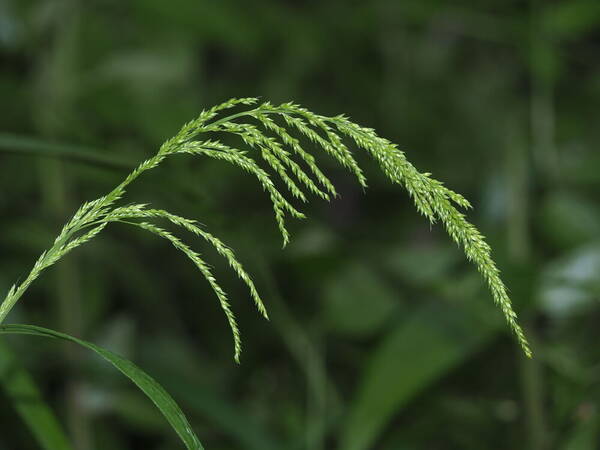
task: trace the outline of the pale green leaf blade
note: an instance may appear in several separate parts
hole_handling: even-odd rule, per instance
[[[13,351],[4,341],[0,339],[0,384],[7,396],[12,402],[14,408],[30,430],[39,446],[45,450],[71,450],[72,448],[65,433],[50,407],[45,403],[35,382],[27,370],[20,365]]]
[[[408,403],[442,377],[463,362],[502,329],[500,323],[489,313],[490,309],[483,303],[479,314],[469,315],[450,306],[436,304],[435,308],[430,304],[419,308],[406,322],[395,328],[385,337],[375,351],[362,376],[350,411],[342,430],[341,450],[364,450],[372,448],[394,415],[399,413]],[[435,317],[439,319],[432,322],[431,317]]]

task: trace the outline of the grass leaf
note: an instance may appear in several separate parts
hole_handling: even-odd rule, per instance
[[[25,334],[58,339],[73,342],[93,351],[110,363],[126,376],[146,394],[161,412],[182,440],[188,450],[199,450],[204,448],[193,431],[187,419],[179,407],[170,395],[152,378],[129,360],[91,343],[57,331],[31,325],[19,324],[0,325],[0,334]]]
[[[0,340],[0,384],[19,415],[32,433],[34,438],[43,450],[71,450],[72,448],[65,433],[50,407],[45,402],[34,380],[28,371],[20,365],[14,353],[4,340]]]
[[[408,403],[471,356],[502,329],[498,320],[494,320],[487,307],[482,307],[478,314],[458,313],[454,307],[438,304],[421,306],[405,322],[394,328],[383,338],[366,367],[342,431],[341,450],[363,450],[374,448],[377,439],[395,414],[399,413]],[[432,315],[436,315],[437,321],[431,321]]]

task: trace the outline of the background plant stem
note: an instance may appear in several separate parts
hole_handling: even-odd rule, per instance
[[[77,81],[73,75],[77,51],[78,17],[78,1],[64,0],[56,11],[62,13],[60,17],[53,18],[53,45],[49,48],[38,72],[38,92],[43,101],[38,102],[38,109],[35,113],[39,128],[48,139],[56,139],[65,131],[66,123],[72,111],[72,103],[76,94]],[[68,365],[68,374],[65,385],[65,403],[68,420],[68,427],[76,449],[81,450],[92,450],[92,443],[89,413],[81,401],[82,383],[78,380],[81,357],[81,349],[66,344],[63,348]],[[56,286],[56,296],[58,300],[57,319],[61,329],[72,335],[79,336],[83,335],[81,280],[75,256],[58,265],[54,274]],[[39,165],[41,195],[43,208],[48,216],[52,218],[51,222],[59,226],[66,216],[73,213],[74,203],[68,193],[73,191],[68,174],[60,160],[49,160]]]

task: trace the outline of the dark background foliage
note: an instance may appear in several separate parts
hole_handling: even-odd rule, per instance
[[[323,159],[324,166],[340,187],[341,197],[329,204],[317,201],[305,208],[311,219],[291,224],[294,240],[284,252],[265,196],[249,176],[217,162],[183,157],[170,161],[132,187],[129,198],[197,219],[231,245],[256,281],[272,314],[270,323],[258,317],[243,286],[212,251],[200,241],[193,242],[207,257],[230,294],[242,328],[244,351],[240,367],[233,362],[230,333],[213,294],[191,264],[163,242],[117,225],[46,273],[25,296],[8,321],[43,325],[83,337],[127,356],[156,377],[181,405],[208,449],[590,449],[599,448],[599,381],[600,167],[598,106],[600,98],[600,4],[593,0],[443,2],[439,0],[313,1],[45,1],[1,0],[0,17],[0,292],[22,277],[78,205],[110,190],[127,172],[127,168],[148,155],[202,109],[234,96],[256,96],[275,102],[293,100],[321,114],[345,113],[399,144],[413,163],[471,199],[475,207],[468,216],[488,238],[534,349],[535,360],[525,360],[474,269],[438,226],[430,227],[401,189],[388,183],[372,162],[360,155],[371,187],[364,193],[344,171]],[[93,356],[64,345],[21,336],[8,341],[67,427],[77,449],[179,449],[176,434],[131,383]],[[37,445],[5,394],[0,394],[0,449],[34,449]]]

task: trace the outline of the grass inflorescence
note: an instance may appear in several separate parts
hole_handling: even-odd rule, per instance
[[[426,173],[419,172],[396,145],[377,135],[373,129],[359,126],[343,115],[332,117],[321,116],[293,103],[273,105],[268,102],[257,105],[255,97],[229,100],[201,113],[197,118],[185,124],[177,134],[163,144],[155,155],[144,161],[107,195],[83,204],[63,228],[50,249],[41,255],[24,281],[12,287],[0,306],[0,323],[39,274],[74,249],[95,237],[110,223],[117,222],[137,227],[167,240],[190,259],[208,282],[218,299],[232,331],[234,342],[234,359],[239,362],[241,347],[240,332],[226,293],[219,285],[206,261],[178,237],[153,222],[157,219],[163,219],[205,240],[214,247],[247,286],[260,313],[268,319],[266,308],[251,278],[229,247],[194,221],[159,209],[153,209],[144,204],[117,205],[126,193],[127,187],[143,173],[156,167],[165,159],[173,155],[187,154],[217,159],[235,165],[254,176],[271,200],[275,221],[286,246],[291,238],[286,225],[286,217],[305,218],[304,214],[295,207],[286,196],[290,195],[301,202],[307,202],[311,194],[325,200],[338,196],[335,186],[319,167],[314,155],[307,150],[306,143],[322,150],[355,176],[361,186],[367,188],[367,180],[348,145],[353,144],[374,158],[390,181],[404,187],[413,200],[417,210],[432,223],[441,222],[450,236],[464,250],[466,257],[475,264],[488,285],[494,300],[499,306],[525,354],[531,357],[531,352],[497,268],[491,256],[491,249],[475,226],[468,222],[458,208],[467,209],[471,206],[465,198],[449,189]],[[209,136],[215,132],[238,136],[241,148],[231,147]],[[279,177],[289,193],[280,190],[272,180]],[[231,108],[241,108],[237,113],[223,115]],[[255,158],[259,154],[267,168],[263,168]]]

